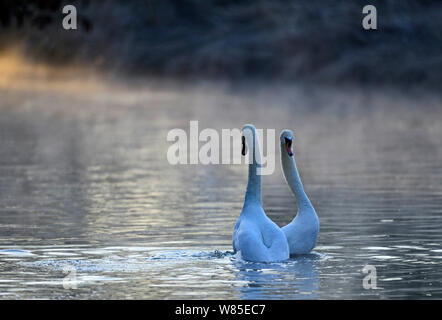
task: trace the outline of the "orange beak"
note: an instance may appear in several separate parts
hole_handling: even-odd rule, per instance
[[[289,156],[293,156],[292,143],[292,139],[290,138],[286,138],[285,136],[285,142],[286,150]]]

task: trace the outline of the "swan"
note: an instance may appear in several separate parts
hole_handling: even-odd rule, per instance
[[[272,221],[267,217],[262,207],[261,182],[261,176],[258,172],[262,164],[258,136],[253,125],[247,124],[242,129],[242,155],[245,156],[247,147],[249,151],[248,181],[243,208],[234,228],[232,242],[234,253],[238,252],[241,258],[248,261],[259,262],[269,262],[282,261],[289,258],[289,250],[286,237],[281,229]]]
[[[285,179],[291,190],[294,194],[297,201],[298,211],[296,217],[287,225],[281,229],[286,235],[291,255],[300,254],[308,254],[315,246],[317,241],[319,230],[319,220],[314,208],[304,190],[297,168],[292,147],[292,143],[294,138],[293,132],[289,130],[282,130],[280,137],[280,146],[281,164]]]

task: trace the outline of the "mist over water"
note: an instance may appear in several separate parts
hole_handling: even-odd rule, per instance
[[[442,298],[442,214],[442,172],[440,161],[442,155],[441,100],[439,96],[391,91],[261,84],[239,86],[221,82],[183,83],[103,83],[94,78],[90,81],[45,80],[40,76],[29,82],[8,82],[0,91],[0,298],[100,299],[109,298],[226,298],[266,299],[331,298]],[[247,179],[247,165],[170,165],[167,161],[167,132],[174,128],[188,129],[190,120],[198,120],[200,129],[240,128],[244,123],[254,123],[257,128],[291,129],[295,132],[294,152],[305,188],[318,213],[321,225],[318,244],[311,255],[294,258],[284,263],[262,264],[244,262],[232,255],[231,240],[234,224],[241,210]],[[296,203],[282,176],[277,148],[276,172],[263,178],[263,199],[265,212],[280,226],[290,222],[296,213]],[[367,264],[376,266],[378,290],[364,290],[362,269]],[[63,289],[65,265],[76,267],[78,289]]]
[[[271,1],[204,0],[148,0],[117,1],[53,0],[44,2],[37,0],[16,1],[4,0],[0,5],[0,51],[17,45],[26,57],[36,62],[66,67],[82,65],[111,74],[128,74],[143,77],[155,75],[177,78],[196,77],[222,79],[258,79],[264,81],[277,80],[333,84],[401,85],[410,88],[417,86],[440,90],[442,63],[440,57],[442,50],[442,2],[432,0],[375,0],[369,3],[364,0],[317,2],[275,0]],[[78,14],[78,30],[70,31],[62,29],[62,7],[67,4],[76,6]],[[375,6],[379,15],[377,30],[366,31],[362,27],[362,8],[369,4]]]

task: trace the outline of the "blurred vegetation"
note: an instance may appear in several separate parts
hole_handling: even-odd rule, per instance
[[[341,83],[401,84],[437,87],[442,83],[442,0],[375,0],[371,1],[345,0],[322,1],[246,0],[147,0],[63,1],[1,0],[0,5],[0,48],[7,48],[18,43],[28,58],[55,64],[80,63],[106,71],[136,75],[162,75],[174,77],[192,75],[208,77],[273,79]],[[63,30],[61,7],[67,3],[77,6],[79,24],[78,31]],[[374,4],[378,12],[378,31],[366,31],[361,26],[363,5]]]

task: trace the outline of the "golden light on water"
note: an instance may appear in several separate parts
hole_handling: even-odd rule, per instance
[[[95,91],[98,89],[103,88],[103,84],[98,80],[96,75],[92,72],[83,67],[73,66],[50,66],[46,64],[38,62],[32,62],[25,58],[19,49],[11,49],[0,54],[0,89],[7,90],[45,91],[83,92],[88,91]]]

